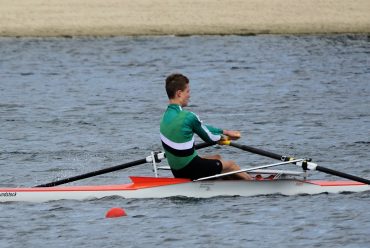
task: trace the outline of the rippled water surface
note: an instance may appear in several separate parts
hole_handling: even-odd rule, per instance
[[[151,37],[47,39],[20,39],[0,38],[0,187],[31,186],[143,158],[153,150],[161,150],[158,127],[160,118],[167,104],[163,81],[170,72],[182,72],[190,77],[192,94],[189,110],[196,112],[206,122],[222,128],[242,130],[243,138],[238,142],[283,154],[301,157],[310,157],[323,166],[370,178],[370,44],[368,36],[231,36]],[[131,200],[114,197],[87,201],[59,201],[44,203],[0,203],[0,247],[94,247],[221,247],[227,246],[238,247],[368,247],[370,228],[370,192],[351,194],[325,194],[310,196],[219,197],[208,199],[186,199],[182,198]],[[149,164],[127,169],[72,183],[74,185],[128,183],[127,175],[152,175]],[[227,147],[221,149],[207,148],[201,152],[217,152],[227,158],[236,160],[242,167],[271,163],[271,160]],[[127,209],[128,217],[116,219],[104,219],[105,211],[116,206]],[[311,177],[328,179],[333,177],[313,171]]]

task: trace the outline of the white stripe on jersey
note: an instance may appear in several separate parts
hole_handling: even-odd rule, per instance
[[[180,143],[174,142],[170,140],[161,133],[160,132],[160,137],[163,142],[167,145],[174,149],[179,150],[187,150],[192,148],[194,144],[195,139],[194,138],[194,134],[191,140],[183,143]]]

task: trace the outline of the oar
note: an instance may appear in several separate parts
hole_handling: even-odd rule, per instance
[[[152,158],[153,157],[150,156],[146,157],[146,158],[130,162],[99,170],[90,172],[88,173],[75,176],[68,178],[63,179],[35,186],[33,187],[51,187],[63,184],[69,183],[75,181],[92,177],[99,175],[104,174],[115,171],[124,169],[149,162],[152,162]],[[217,144],[216,142],[211,142],[213,143],[202,143],[195,145],[195,149],[200,149],[208,147]],[[164,155],[162,158],[156,157],[155,159],[161,161],[159,160],[164,159]]]
[[[310,170],[316,170],[324,173],[333,175],[351,180],[356,181],[370,185],[370,180],[342,172],[338,171],[328,168],[320,166],[314,163],[312,163],[308,161],[305,161],[301,163],[297,163],[295,164],[299,165],[305,170],[309,169]],[[228,142],[228,145],[238,148],[242,150],[257,154],[275,159],[277,159],[283,161],[289,161],[294,160],[294,158],[286,156],[279,155],[274,153],[249,146],[245,145],[241,145],[233,142]]]

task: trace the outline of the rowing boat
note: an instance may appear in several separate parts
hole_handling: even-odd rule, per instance
[[[189,179],[162,177],[158,176],[158,169],[170,169],[166,167],[158,167],[156,163],[165,158],[164,153],[154,153],[143,159],[85,174],[33,187],[15,188],[0,188],[0,202],[22,201],[31,202],[43,202],[67,199],[76,200],[98,199],[111,196],[116,196],[126,198],[155,198],[178,197],[206,198],[220,196],[251,196],[276,194],[285,195],[314,194],[326,193],[359,192],[370,191],[370,180],[319,166],[306,159],[295,159],[290,157],[282,156],[251,147],[230,143],[232,145],[241,149],[272,158],[278,159],[282,162],[243,169],[236,171],[198,179],[193,181]],[[58,186],[58,185],[82,179],[141,164],[148,162],[153,164],[154,177],[144,177],[134,176],[130,177],[132,183],[113,185],[83,186]],[[349,179],[340,181],[312,180],[307,179],[308,175],[307,170],[315,170]],[[224,177],[241,172],[247,172],[253,176],[254,180],[249,181],[237,180],[223,180]],[[273,170],[267,168],[288,164],[295,164],[302,168],[302,171]],[[202,144],[197,148],[210,146]]]
[[[97,199],[110,196],[117,196],[125,198],[149,198],[184,197],[204,198],[220,196],[249,196],[279,194],[284,195],[311,194],[348,192],[360,192],[370,190],[370,186],[362,183],[351,181],[328,181],[287,179],[246,181],[234,180],[204,181],[193,182],[186,179],[167,178],[145,177],[130,177],[133,183],[118,185],[90,186],[47,187],[33,188],[0,188],[0,202],[18,201],[37,202],[42,202],[66,199],[77,200]]]
[[[370,190],[370,185],[348,180],[344,181],[307,180],[295,178],[299,172],[281,171],[275,171],[271,170],[267,171],[260,170],[250,174],[254,175],[255,180],[251,181],[233,180],[210,180],[192,181],[188,179],[171,178],[163,177],[130,177],[132,183],[117,185],[89,186],[69,186],[47,187],[19,188],[0,188],[0,202],[20,201],[33,202],[42,202],[66,199],[75,200],[80,200],[97,199],[110,196],[116,196],[126,198],[152,198],[183,197],[206,198],[220,196],[249,196],[279,194],[284,195],[311,194],[348,192],[360,192]]]

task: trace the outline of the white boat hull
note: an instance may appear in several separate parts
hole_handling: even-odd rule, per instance
[[[20,201],[33,202],[43,202],[66,199],[75,200],[97,199],[110,196],[117,196],[125,198],[159,198],[174,197],[178,196],[183,197],[206,198],[220,196],[242,196],[246,197],[250,196],[279,194],[284,195],[312,194],[350,192],[360,192],[370,190],[370,185],[349,181],[304,181],[293,179],[259,180],[249,181],[219,180],[191,182],[185,179],[132,177],[133,183],[120,185],[92,186],[77,186],[57,187],[35,188],[0,188],[0,202]]]

